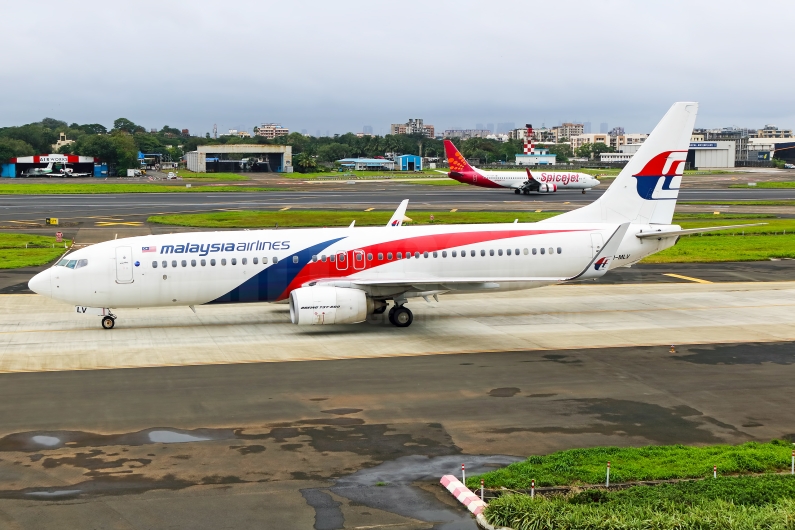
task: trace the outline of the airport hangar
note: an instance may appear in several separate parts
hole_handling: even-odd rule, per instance
[[[9,162],[0,166],[0,175],[4,178],[15,178],[25,176],[30,170],[46,168],[50,163],[64,167],[68,165],[76,173],[92,175],[96,177],[108,177],[108,169],[107,164],[100,164],[98,159],[94,157],[62,154],[42,154],[32,156],[11,158]]]
[[[198,146],[196,151],[187,152],[186,157],[188,170],[199,173],[251,171],[260,172],[280,172],[289,173],[293,172],[292,159],[292,147],[284,145],[234,144],[226,145],[208,145]]]

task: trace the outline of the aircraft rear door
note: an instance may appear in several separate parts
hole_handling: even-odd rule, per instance
[[[116,248],[116,283],[123,284],[133,283],[132,248],[128,246]]]
[[[347,251],[338,251],[336,254],[336,266],[337,270],[347,270],[348,266]]]
[[[597,233],[592,233],[591,236],[592,253],[592,257],[594,257],[601,251],[603,243],[603,239],[601,234]]]

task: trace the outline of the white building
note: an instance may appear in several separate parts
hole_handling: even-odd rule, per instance
[[[693,168],[722,168],[735,167],[735,141],[706,141],[704,142],[691,142],[689,149],[694,154],[692,164]],[[690,162],[691,156],[688,152],[688,159]]]
[[[605,133],[591,133],[587,134],[581,134],[571,137],[570,140],[572,149],[575,150],[586,144],[604,143],[605,145],[610,146],[610,136]]]
[[[264,123],[258,127],[254,128],[255,135],[269,139],[274,139],[278,137],[285,136],[289,135],[289,129],[283,127],[279,124],[273,123]]]
[[[535,147],[530,154],[519,154],[515,155],[515,164],[520,165],[556,165],[556,154],[550,154],[549,150],[541,147]]]

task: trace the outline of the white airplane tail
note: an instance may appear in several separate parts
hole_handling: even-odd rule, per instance
[[[547,222],[608,223],[671,224],[693,128],[698,110],[698,102],[676,102],[669,110],[614,181],[600,198],[585,207],[550,218]]]

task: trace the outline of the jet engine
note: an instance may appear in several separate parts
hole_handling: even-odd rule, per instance
[[[351,324],[365,321],[368,315],[374,311],[375,307],[374,301],[366,295],[364,291],[358,289],[321,286],[310,286],[296,289],[291,292],[289,301],[290,307],[290,315],[292,323],[298,325],[316,325]]]
[[[542,193],[553,193],[557,191],[557,187],[556,184],[552,183],[540,183],[539,188],[539,192]]]

